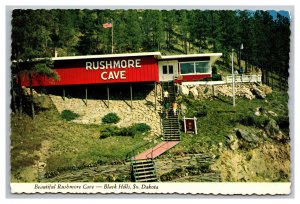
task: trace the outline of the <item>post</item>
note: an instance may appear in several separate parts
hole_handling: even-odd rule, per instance
[[[109,109],[109,85],[107,85],[107,103],[108,101],[107,105]]]
[[[235,106],[235,84],[234,69],[234,49],[232,49],[232,92],[233,102],[233,106]]]
[[[113,24],[113,20],[111,20],[112,27],[111,31],[112,29],[112,35],[111,33],[112,37],[112,46],[111,44],[112,48],[112,55],[114,52],[113,42],[114,40],[113,35],[113,31],[114,25]]]
[[[133,109],[132,100],[132,83],[130,83],[130,93],[131,105],[131,109]]]
[[[85,86],[85,93],[86,103],[85,103],[87,107],[87,86]]]
[[[65,102],[65,88],[63,88],[63,99]]]
[[[197,134],[197,126],[196,121],[197,119],[198,118],[194,117],[194,122],[195,130],[195,134]]]
[[[185,116],[183,117],[184,123],[184,130],[186,134],[186,123]]]
[[[157,110],[157,86],[156,82],[154,82],[155,90],[155,110]]]
[[[212,92],[213,98],[215,96],[215,92],[214,85],[212,85]]]

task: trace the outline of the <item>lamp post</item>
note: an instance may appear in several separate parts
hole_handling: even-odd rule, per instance
[[[235,81],[234,66],[234,49],[232,49],[232,92],[233,102],[233,106],[235,106]]]
[[[243,46],[243,42],[240,46],[240,50],[239,54],[240,52],[239,61],[239,67],[240,73],[242,71],[241,62],[241,53],[244,48]]]

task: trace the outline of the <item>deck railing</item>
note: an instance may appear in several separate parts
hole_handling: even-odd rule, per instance
[[[240,74],[236,74],[235,77],[235,82],[256,82],[261,83],[262,81],[262,76],[260,75],[250,75]],[[222,81],[225,81],[227,83],[232,83],[232,79],[233,79],[232,75],[226,75],[224,80]]]

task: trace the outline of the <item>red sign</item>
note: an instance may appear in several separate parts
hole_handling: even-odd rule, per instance
[[[157,59],[154,58],[154,56],[144,56],[142,57],[114,58],[100,59],[82,59],[62,60],[58,60],[54,61],[54,69],[57,73],[59,77],[58,81],[53,80],[46,77],[34,75],[33,79],[33,86],[48,86],[61,85],[96,84],[111,83],[134,82],[154,82],[159,80],[158,71],[158,66]],[[22,86],[29,86],[28,76],[24,75],[22,78]]]

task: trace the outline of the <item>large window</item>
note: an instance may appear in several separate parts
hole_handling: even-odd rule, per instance
[[[211,70],[210,63],[206,61],[197,61],[195,62],[181,62],[179,66],[180,66],[180,72],[182,75],[189,74],[196,74],[207,73],[211,73]]]

